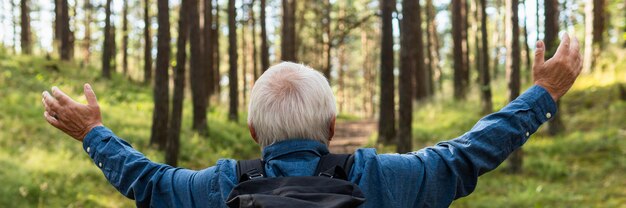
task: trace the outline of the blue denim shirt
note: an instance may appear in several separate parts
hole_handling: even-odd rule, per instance
[[[375,149],[368,148],[358,149],[354,154],[356,159],[348,180],[360,186],[367,200],[361,207],[447,207],[456,199],[470,194],[475,188],[479,176],[494,169],[506,159],[510,153],[525,143],[529,136],[537,130],[539,126],[556,113],[556,104],[545,89],[535,85],[501,110],[483,118],[468,132],[455,139],[442,142],[430,147],[406,154],[377,154]],[[135,200],[138,206],[171,207],[226,207],[225,201],[232,188],[237,184],[236,161],[231,159],[222,159],[214,166],[199,171],[177,168],[151,161],[105,127],[96,127],[84,139],[83,147],[111,184],[124,195]],[[262,156],[266,163],[265,169],[268,177],[287,176],[312,176],[320,156],[328,153],[327,147],[319,142],[303,139],[293,139],[272,144],[263,149]]]

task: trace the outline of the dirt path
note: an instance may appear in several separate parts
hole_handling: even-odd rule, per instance
[[[363,120],[361,121],[353,121],[339,122],[336,124],[335,135],[330,143],[330,152],[339,154],[340,153],[348,153],[352,154],[357,149],[366,145],[371,134],[376,130],[377,122],[373,120]]]

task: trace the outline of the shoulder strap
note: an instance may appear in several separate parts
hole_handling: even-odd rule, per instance
[[[241,160],[237,162],[237,174],[239,181],[239,183],[259,178],[262,178],[266,176],[264,168],[264,163],[265,162],[260,159],[255,159],[251,160]]]
[[[315,176],[323,176],[340,179],[347,180],[347,177],[352,167],[354,161],[354,157],[350,154],[329,154],[321,156],[317,167],[315,171]]]

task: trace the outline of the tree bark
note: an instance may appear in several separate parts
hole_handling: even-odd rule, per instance
[[[228,0],[228,23],[229,55],[229,98],[230,96],[229,105],[229,120],[234,121],[238,121],[238,87],[237,64],[238,59],[237,48],[237,42],[236,23],[236,19],[235,0]]]
[[[452,33],[453,39],[454,73],[454,99],[461,100],[465,99],[467,90],[467,82],[466,78],[468,73],[466,54],[467,49],[466,38],[464,34],[466,30],[464,22],[465,10],[465,0],[452,0]]]
[[[193,0],[182,0],[181,5],[178,25],[179,33],[178,31],[176,64],[174,68],[174,84],[171,115],[169,123],[166,152],[165,153],[166,163],[172,166],[176,167],[180,148],[180,133],[182,121],[183,103],[184,98],[185,78],[186,50],[187,38],[191,35],[190,30],[193,20],[189,20],[194,17],[191,10],[197,10],[197,1]],[[194,44],[190,42],[190,46]]]
[[[122,18],[123,22],[122,23],[122,71],[124,75],[128,75],[128,37],[128,7],[128,1],[124,1],[123,5]]]
[[[413,43],[409,42],[408,44],[414,44],[415,52],[411,53],[415,60],[414,64],[415,64],[414,72],[415,80],[415,95],[417,100],[423,100],[429,97],[431,92],[430,87],[430,74],[425,66],[424,55],[424,50],[423,33],[421,25],[422,21],[420,4],[420,0],[414,0],[415,2],[408,3],[411,9],[407,10],[409,16],[411,16],[410,20],[412,25],[410,30],[416,37],[413,38],[414,42]],[[406,14],[404,8],[403,6],[403,14]]]
[[[584,59],[585,63],[583,69],[586,73],[592,72],[595,62],[596,58],[599,56],[600,52],[604,47],[603,40],[603,34],[605,30],[605,14],[606,0],[596,0],[592,1],[588,1],[586,4],[585,11],[586,25],[585,23],[586,30],[585,53],[585,57]],[[588,40],[590,43],[588,46]]]
[[[70,25],[69,8],[68,0],[60,0],[60,42],[61,40],[60,49],[60,56],[62,60],[70,60],[72,55],[72,49],[73,35],[70,29]]]
[[[31,40],[30,33],[30,17],[29,15],[30,11],[29,4],[28,0],[22,0],[20,1],[21,13],[21,49],[23,54],[31,54],[32,52]]]
[[[203,49],[203,35],[200,26],[200,19],[198,7],[198,0],[188,0],[190,6],[187,12],[189,16],[188,22],[189,24],[190,62],[190,75],[189,73],[191,87],[193,107],[193,121],[192,128],[201,133],[206,133],[207,129],[207,112],[208,96],[207,89],[211,82],[208,77],[209,70],[208,72],[203,61],[205,57]]]
[[[439,56],[440,58],[439,49],[439,41],[438,34],[436,29],[437,27],[435,19],[435,10],[431,0],[427,0],[426,3],[427,25],[428,49],[429,58],[429,62],[432,66],[430,70],[432,78],[431,79],[431,94],[434,94],[434,88],[442,89],[442,71],[440,66],[439,68]],[[435,87],[434,80],[437,80],[437,87]]]
[[[107,0],[105,7],[105,19],[104,36],[102,58],[102,76],[107,79],[111,79],[111,61],[113,52],[111,50],[111,45],[113,44],[111,36],[112,35],[111,22],[111,6],[112,0]]]
[[[392,144],[395,139],[395,118],[394,89],[394,77],[393,73],[394,67],[394,55],[393,46],[394,42],[393,37],[392,18],[392,14],[395,9],[396,0],[381,0],[381,10],[382,25],[380,61],[381,72],[380,79],[380,96],[379,127],[378,125],[379,133],[378,142],[385,144]]]
[[[260,8],[261,40],[261,67],[263,72],[264,72],[270,67],[269,64],[269,49],[267,36],[266,19],[266,0],[260,0]]]
[[[519,96],[520,92],[520,61],[521,57],[520,52],[520,41],[518,11],[518,7],[519,3],[518,0],[506,0],[506,34],[507,54],[506,69],[509,93],[509,101],[511,102]],[[509,172],[514,173],[520,173],[522,169],[523,160],[521,147],[513,152],[510,158]]]
[[[91,37],[91,25],[92,19],[93,5],[92,5],[90,0],[86,0],[83,6],[85,18],[84,27],[85,27],[83,45],[83,55],[84,53],[83,62],[86,63],[90,63],[91,51],[90,49],[91,45],[92,38]]]
[[[216,0],[214,6],[216,11],[214,16],[213,21],[214,26],[212,30],[212,41],[214,46],[213,49],[213,61],[214,67],[213,74],[214,80],[211,94],[216,93],[219,95],[221,85],[219,84],[221,79],[220,70],[220,65],[221,61],[220,56],[220,52],[219,45],[220,47],[219,38],[219,28],[220,23],[219,19],[220,13],[219,5],[219,1]]]
[[[167,135],[169,115],[169,89],[168,85],[169,81],[169,77],[168,73],[170,53],[170,34],[169,9],[168,0],[158,0],[158,14],[157,51],[154,90],[154,109],[150,143],[157,146],[161,149],[165,149],[167,140]]]
[[[424,77],[419,77],[421,72],[418,71],[415,77],[414,72],[420,68],[417,59],[419,52],[422,48],[419,43],[419,39],[421,39],[419,8],[419,1],[405,1],[402,2],[402,14],[403,18],[400,22],[401,31],[400,32],[400,58],[399,93],[399,113],[397,149],[397,153],[405,153],[412,150],[412,137],[411,133],[412,125],[412,114],[413,90],[415,87],[414,83],[417,81],[417,96],[426,96],[419,90],[424,90],[422,81]]]
[[[282,0],[283,15],[282,17],[283,23],[282,28],[281,51],[281,60],[286,61],[297,62],[296,54],[297,50],[296,49],[295,16],[296,4],[296,0]]]
[[[204,0],[204,26],[203,31],[204,57],[206,57],[205,68],[204,70],[208,70],[207,75],[208,82],[208,86],[205,86],[205,96],[207,107],[209,103],[208,97],[213,91],[214,86],[213,82],[215,81],[215,74],[214,70],[216,70],[214,66],[214,51],[213,46],[214,46],[212,38],[216,34],[213,34],[213,12],[212,14],[213,9],[212,0]]]
[[[481,53],[480,60],[478,60],[479,64],[480,87],[482,108],[482,114],[485,115],[491,113],[493,109],[492,98],[492,94],[490,85],[489,64],[489,53],[488,36],[487,29],[486,0],[480,0],[480,4],[479,13],[481,25],[480,29],[481,31]]]
[[[144,83],[146,84],[150,84],[152,80],[152,44],[151,25],[149,9],[150,7],[150,0],[144,0]]]
[[[546,60],[552,58],[558,46],[557,37],[559,30],[559,5],[558,0],[544,0],[545,21],[544,28],[545,38],[544,40],[546,48]],[[561,119],[562,112],[553,116],[551,121],[549,121],[548,126],[548,133],[551,135],[555,135],[563,132],[565,128]],[[557,109],[560,105],[560,101],[557,101]]]

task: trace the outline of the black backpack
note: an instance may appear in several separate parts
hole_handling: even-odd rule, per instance
[[[314,176],[281,177],[267,178],[264,169],[264,162],[260,159],[239,161],[237,164],[237,172],[239,184],[235,186],[229,195],[226,203],[230,208],[242,207],[261,207],[265,208],[276,207],[295,207],[299,208],[320,207],[328,208],[339,207],[357,207],[365,201],[365,197],[357,185],[346,180],[354,161],[353,155],[347,154],[328,154],[321,157],[316,169]]]

